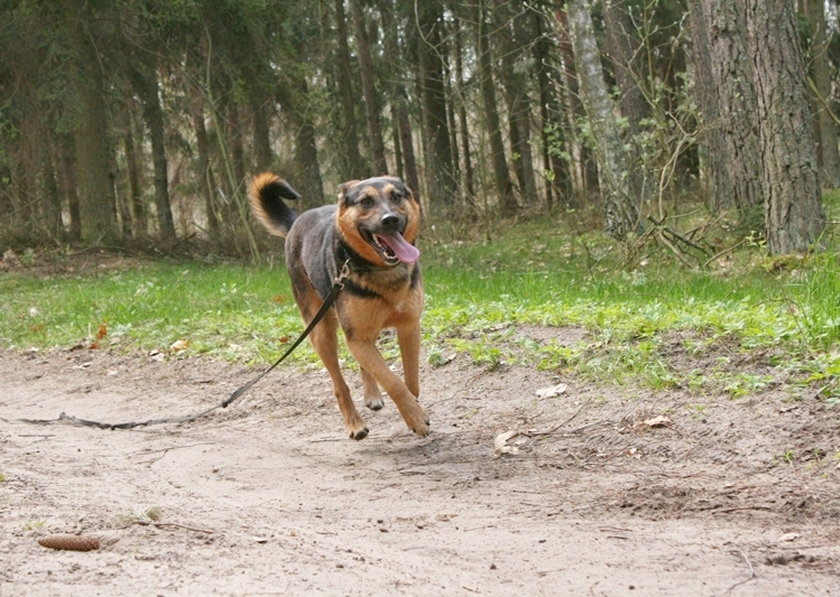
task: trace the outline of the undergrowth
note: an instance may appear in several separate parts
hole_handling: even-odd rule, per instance
[[[840,267],[835,240],[827,239],[827,251],[799,258],[767,259],[753,246],[725,252],[702,267],[690,268],[655,246],[642,255],[631,255],[597,235],[572,235],[545,221],[519,223],[494,240],[423,243],[423,273],[427,298],[423,322],[425,358],[435,367],[458,357],[492,369],[514,364],[600,381],[640,384],[655,389],[682,387],[692,392],[724,392],[737,399],[783,382],[796,395],[820,395],[832,404],[840,403]],[[142,350],[176,358],[203,354],[252,365],[270,361],[300,332],[301,324],[283,267],[140,260],[131,267],[103,269],[80,275],[56,274],[38,266],[38,255],[29,255],[27,266],[0,274],[0,347],[14,350],[76,347],[130,351]],[[292,357],[303,366],[318,363],[313,351],[305,343]],[[398,354],[393,336],[385,334],[381,348],[391,359]],[[579,330],[570,342],[562,330]]]

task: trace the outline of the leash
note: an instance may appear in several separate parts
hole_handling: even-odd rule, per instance
[[[333,284],[320,309],[297,339],[289,347],[271,366],[254,378],[237,389],[225,400],[219,404],[202,411],[182,417],[174,417],[117,423],[107,423],[79,418],[62,412],[56,419],[15,419],[18,421],[33,424],[44,425],[56,423],[64,423],[110,430],[127,429],[164,424],[173,424],[190,422],[207,415],[219,409],[225,409],[240,397],[281,363],[297,348],[326,314],[334,303],[338,295],[344,288],[344,280],[350,275],[349,258],[344,264],[338,276],[334,279]]]

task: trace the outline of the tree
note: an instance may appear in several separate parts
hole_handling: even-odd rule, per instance
[[[584,105],[591,128],[592,138],[598,169],[599,183],[604,212],[604,226],[607,234],[619,240],[625,240],[640,227],[638,199],[630,195],[628,159],[621,133],[618,129],[614,116],[616,108],[607,90],[590,12],[591,8],[590,0],[569,0],[568,12],[578,76]]]
[[[753,60],[749,53],[745,14],[742,6],[727,0],[702,0],[698,3],[690,3],[694,40],[695,73],[697,77],[698,102],[703,108],[704,136],[710,184],[708,189],[711,194],[707,202],[712,208],[734,205],[746,222],[750,223],[753,213],[762,205],[763,196],[758,172],[762,171],[762,158],[757,125],[758,119]]]
[[[73,56],[69,68],[72,97],[72,125],[76,162],[76,172],[79,199],[80,237],[82,241],[90,243],[108,242],[116,238],[116,201],[113,183],[111,146],[109,140],[104,88],[99,56],[91,40],[96,38],[96,32],[90,27],[93,20],[92,6],[86,2],[80,5],[72,0],[63,0],[64,22]]]
[[[788,0],[739,0],[739,5],[745,12],[758,111],[759,139],[763,160],[760,183],[765,199],[765,218],[767,249],[772,254],[802,252],[812,248],[823,232],[825,220],[821,202],[815,146],[807,110],[808,104],[802,57],[797,36],[794,11]]]
[[[355,109],[356,104],[348,40],[348,32],[346,15],[344,5],[344,0],[334,0],[337,42],[335,67],[337,92],[341,108],[343,131],[338,140],[342,143],[344,151],[339,154],[343,157],[342,166],[344,173],[343,178],[365,178],[366,170],[360,153]]]
[[[418,79],[422,120],[426,169],[426,197],[442,211],[448,211],[454,206],[457,195],[457,180],[455,176],[449,132],[447,99],[445,91],[442,53],[443,3],[439,0],[428,0],[417,4],[417,48],[419,81]]]
[[[366,19],[360,0],[350,0],[351,9],[362,90],[363,94],[371,159],[371,166],[376,173],[383,174],[388,172],[386,160],[380,113],[379,96],[376,89],[374,69],[367,29]]]
[[[810,58],[813,83],[812,89],[815,107],[817,140],[819,148],[818,154],[821,177],[827,186],[834,188],[840,187],[840,150],[838,146],[838,138],[837,127],[832,116],[829,104],[832,96],[833,77],[836,78],[836,67],[832,67],[828,55],[829,40],[826,34],[825,2],[821,0],[803,0],[806,15],[809,21],[811,37]]]
[[[493,70],[493,61],[487,28],[491,25],[485,1],[480,0],[477,6],[477,33],[478,75],[487,134],[489,141],[495,187],[495,191],[499,199],[499,209],[502,214],[512,214],[518,211],[519,207],[513,194],[513,186],[508,169],[505,154],[505,149],[502,137],[500,119],[497,107]]]

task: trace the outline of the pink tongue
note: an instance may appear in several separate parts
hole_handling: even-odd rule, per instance
[[[379,236],[379,239],[390,248],[401,262],[406,263],[413,263],[419,258],[420,252],[417,248],[407,242],[400,233],[396,233],[388,236]]]

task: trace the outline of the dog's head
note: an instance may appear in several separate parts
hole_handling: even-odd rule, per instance
[[[339,185],[337,227],[344,240],[355,253],[372,264],[391,267],[403,263],[412,264],[419,258],[419,252],[413,245],[417,237],[421,210],[410,189],[399,178],[382,176],[359,181],[355,180]]]

